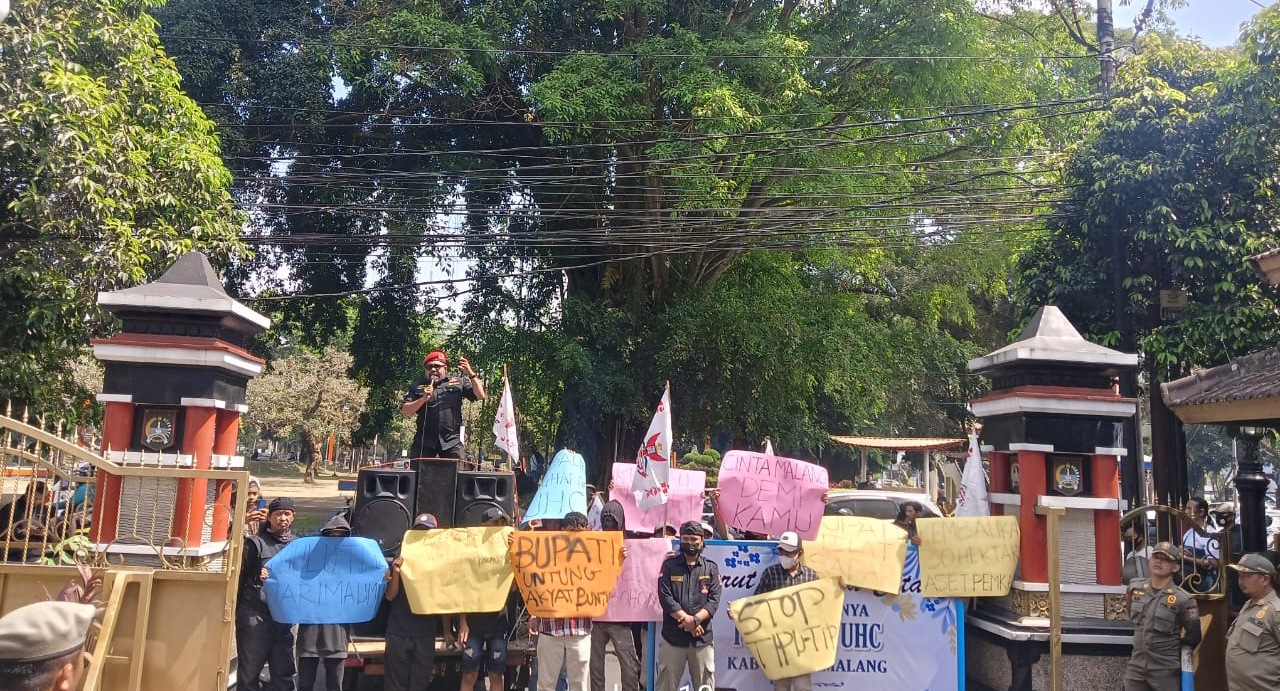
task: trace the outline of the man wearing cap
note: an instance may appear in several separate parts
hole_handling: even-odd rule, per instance
[[[459,643],[463,646],[461,658],[461,691],[473,691],[481,670],[486,672],[490,690],[501,690],[504,686],[509,638],[521,608],[521,601],[517,585],[513,582],[508,597],[502,609],[495,613],[469,614],[460,614]],[[482,515],[481,525],[485,527],[500,528],[511,525],[511,520],[501,508],[494,506],[486,509]]]
[[[416,416],[415,436],[409,452],[410,458],[463,458],[460,436],[463,400],[483,400],[487,398],[482,382],[467,359],[463,357],[458,361],[464,377],[449,376],[446,368],[447,360],[443,351],[433,351],[424,358],[424,376],[418,379],[405,394],[401,413],[407,417]]]
[[[818,575],[813,569],[802,564],[803,546],[798,534],[792,531],[786,531],[780,536],[777,542],[778,562],[769,566],[762,572],[760,581],[754,594],[759,595],[784,588],[818,580]],[[774,691],[808,691],[812,688],[810,673],[799,676],[774,680]],[[736,614],[730,605],[728,612],[731,619],[736,619]]]
[[[236,611],[236,638],[238,655],[237,691],[257,691],[264,688],[280,691],[295,689],[296,664],[294,654],[295,637],[292,625],[274,622],[261,587],[268,574],[266,562],[277,554],[295,537],[291,530],[296,508],[291,498],[283,497],[272,500],[267,507],[267,517],[257,533],[246,539]],[[269,667],[271,680],[265,687],[258,681],[264,666]]]
[[[1194,648],[1201,641],[1201,629],[1196,602],[1187,592],[1174,584],[1174,576],[1179,569],[1179,549],[1169,542],[1164,541],[1152,546],[1148,564],[1151,577],[1132,580],[1125,594],[1134,631],[1132,655],[1126,667],[1123,684],[1124,691],[1181,691],[1181,647],[1186,646]]]
[[[84,646],[96,611],[93,605],[56,601],[35,603],[18,608],[0,618],[0,689],[52,691],[70,691],[77,688],[85,669]]]
[[[702,556],[704,541],[702,525],[696,521],[687,521],[681,525],[679,532],[681,553],[668,558],[663,563],[658,581],[659,600],[664,614],[659,644],[657,688],[661,691],[677,691],[687,665],[692,689],[715,689],[712,619],[720,601],[722,588],[718,565]]]
[[[412,612],[402,582],[401,571],[404,556],[397,556],[392,563],[384,597],[390,604],[385,640],[385,657],[386,665],[383,685],[384,691],[427,691],[433,678],[438,628],[437,617],[430,615],[420,615]],[[439,525],[436,516],[424,512],[415,518],[411,530],[433,530]]]
[[[1280,600],[1275,591],[1277,571],[1275,565],[1260,553],[1244,554],[1237,563],[1229,566],[1238,573],[1239,588],[1249,598],[1228,630],[1226,653],[1228,691],[1273,691],[1280,687]]]

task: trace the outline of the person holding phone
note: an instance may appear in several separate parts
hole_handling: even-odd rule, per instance
[[[466,357],[459,358],[459,366],[464,376],[460,377],[448,375],[446,354],[439,350],[428,353],[423,362],[424,376],[415,381],[405,394],[401,413],[407,417],[416,417],[415,434],[409,453],[409,458],[463,458],[463,448],[460,436],[463,400],[482,401],[487,399],[483,383]]]
[[[244,532],[244,537],[250,537],[257,534],[267,517],[267,500],[261,496],[261,486],[258,478],[251,476],[247,484],[246,493],[246,508]]]

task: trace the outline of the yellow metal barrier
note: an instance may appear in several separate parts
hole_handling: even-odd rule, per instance
[[[231,665],[235,601],[238,589],[246,507],[243,498],[248,476],[247,471],[131,466],[114,463],[61,437],[61,431],[25,414],[21,419],[0,415],[0,614],[58,593],[67,582],[81,579],[76,564],[86,564],[97,570],[103,581],[101,621],[90,635],[88,649],[91,659],[83,688],[87,691],[141,691],[145,689],[226,689]],[[207,490],[201,545],[191,545],[173,534],[178,487],[199,481]],[[122,486],[120,505],[111,514],[114,538],[108,544],[95,544],[92,537],[93,506],[99,477],[108,474]]]

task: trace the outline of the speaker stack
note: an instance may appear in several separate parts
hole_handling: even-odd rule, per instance
[[[418,488],[418,475],[411,469],[373,467],[361,469],[358,473],[356,502],[351,521],[353,535],[371,538],[378,542],[385,556],[398,553],[404,532],[411,526],[414,515],[414,505]]]
[[[374,467],[363,468],[358,472],[356,502],[351,522],[354,535],[372,538],[377,541],[387,557],[398,554],[404,532],[410,528],[415,515],[426,513],[434,514],[440,528],[479,526],[486,510],[495,506],[512,518],[515,507],[515,477],[513,473],[496,471],[459,471],[457,461],[450,459],[418,459],[412,461],[409,469]]]
[[[458,471],[456,483],[453,512],[453,522],[455,526],[463,527],[480,526],[485,511],[491,508],[501,509],[509,518],[513,518],[513,512],[515,504],[514,481],[514,474],[504,472]]]

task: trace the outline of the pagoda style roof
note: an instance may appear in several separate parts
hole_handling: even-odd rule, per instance
[[[963,438],[922,438],[900,437],[848,436],[830,435],[832,440],[855,447],[897,451],[930,450],[948,448],[966,444],[967,440]]]
[[[1137,367],[1138,355],[1118,351],[1087,341],[1055,305],[1041,306],[1023,330],[1016,341],[987,355],[968,361],[968,369],[973,372],[1048,364],[1077,365],[1113,373]]]
[[[1280,420],[1280,346],[1244,356],[1222,365],[1196,371],[1187,376],[1161,385],[1161,393],[1166,404],[1183,422],[1199,424],[1263,422]]]
[[[247,333],[258,333],[270,327],[270,319],[244,305],[227,294],[207,257],[202,252],[192,251],[183,255],[159,278],[153,282],[129,288],[98,294],[98,304],[114,313],[154,313],[207,315],[237,324],[237,330]]]

